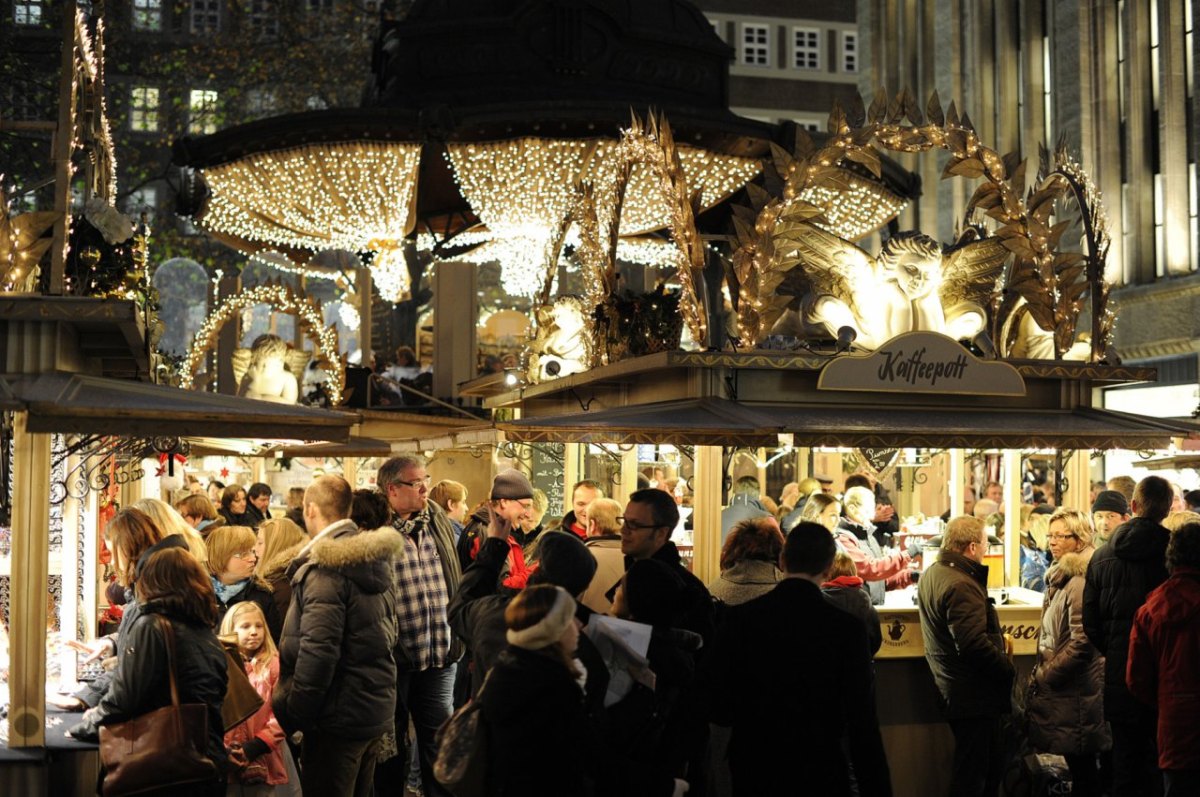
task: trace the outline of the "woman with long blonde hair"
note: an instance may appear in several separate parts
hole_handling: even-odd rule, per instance
[[[290,602],[292,591],[288,569],[300,549],[309,541],[309,537],[297,524],[286,518],[274,518],[264,521],[258,528],[255,550],[258,561],[255,573],[270,587],[275,609],[274,613],[279,619],[279,627],[271,627],[271,633],[277,644]]]
[[[199,532],[188,523],[179,512],[165,502],[155,498],[145,498],[131,504],[133,508],[140,510],[149,516],[159,528],[163,530],[164,536],[174,534],[182,536],[187,543],[188,549],[197,560],[204,564],[208,557],[204,539]]]

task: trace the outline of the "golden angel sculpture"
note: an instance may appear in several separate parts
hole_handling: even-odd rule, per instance
[[[971,229],[954,245],[947,248],[920,231],[900,232],[887,240],[876,258],[852,243],[809,222],[785,222],[775,231],[775,244],[784,261],[795,260],[790,283],[801,298],[797,309],[786,312],[774,329],[777,333],[800,334],[812,332],[836,337],[840,328],[849,327],[856,331],[855,346],[872,350],[901,333],[920,330],[938,332],[959,340],[970,339],[986,328],[988,307],[1010,252],[996,238],[981,238]]]
[[[310,357],[308,352],[292,348],[277,335],[265,334],[257,337],[250,349],[239,348],[235,350],[233,358],[233,371],[239,385],[237,395],[249,398],[288,404],[297,404],[299,391],[298,386]]]

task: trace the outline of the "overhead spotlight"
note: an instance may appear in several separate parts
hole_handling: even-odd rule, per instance
[[[836,347],[837,353],[849,352],[851,347],[857,336],[857,331],[852,327],[847,325],[839,328]]]
[[[504,382],[505,385],[511,387],[516,386],[518,382],[518,378],[515,372],[509,372],[505,373]]]
[[[982,330],[975,335],[972,341],[986,359],[996,359],[997,353],[995,346],[990,336],[985,330]]]
[[[561,363],[557,360],[551,360],[546,363],[544,367],[547,374],[552,377],[557,377],[561,370]]]

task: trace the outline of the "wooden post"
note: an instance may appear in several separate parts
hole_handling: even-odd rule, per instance
[[[359,303],[358,311],[360,319],[359,330],[359,346],[361,353],[360,364],[365,367],[374,368],[374,355],[372,335],[373,323],[372,313],[373,301],[373,283],[371,271],[368,267],[359,267],[355,279],[355,286],[358,293]]]
[[[1005,554],[1005,576],[1004,585],[1009,586],[1020,586],[1020,518],[1021,496],[1021,450],[1006,449],[1003,453],[1003,472],[1004,492],[1002,509],[1005,520],[1004,548]]]
[[[722,462],[722,448],[718,446],[695,446],[693,539],[693,573],[706,583],[716,578],[720,572],[719,566],[721,543],[721,492],[723,479]]]
[[[586,451],[586,444],[574,443],[564,443],[564,462],[563,477],[564,481],[562,515],[565,515],[573,509],[573,500],[572,489],[575,483],[582,479],[583,470],[582,451]]]
[[[74,113],[76,94],[74,73],[76,0],[64,0],[60,4],[62,16],[62,44],[61,71],[59,84],[58,121],[52,144],[52,157],[55,178],[55,201],[54,210],[58,217],[54,225],[51,264],[47,294],[54,295],[63,295],[71,203],[72,151],[74,135]]]
[[[476,341],[477,293],[477,269],[472,263],[443,261],[437,264],[433,271],[434,333],[433,372],[433,395],[447,400],[458,397],[458,384],[476,377],[477,345]],[[419,286],[413,286],[414,293]]]
[[[27,432],[28,412],[17,412],[14,417],[13,438],[13,484],[15,488],[12,533],[11,568],[9,708],[9,748],[44,746],[48,572],[48,542],[51,460],[51,440],[49,434]]]
[[[964,494],[965,458],[963,449],[957,448],[950,451],[949,495],[951,511],[949,517],[955,517],[964,514]]]

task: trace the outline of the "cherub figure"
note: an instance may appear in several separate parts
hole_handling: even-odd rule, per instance
[[[917,231],[901,232],[887,240],[876,259],[849,241],[809,223],[795,222],[781,225],[774,244],[785,260],[793,258],[802,274],[799,308],[790,319],[786,315],[776,327],[777,332],[795,331],[796,327],[836,337],[840,328],[848,325],[857,332],[856,346],[873,350],[897,335],[918,330],[938,332],[960,340],[969,339],[985,328],[987,316],[985,309],[1009,253],[996,238],[977,239],[973,229],[955,245],[945,250],[939,242]]]
[[[534,381],[538,382],[587,370],[589,355],[586,322],[582,302],[574,297],[560,297],[554,304],[537,309],[537,333],[529,345],[529,376]]]
[[[287,369],[288,345],[279,337],[272,334],[264,334],[256,338],[251,348],[250,361],[240,381],[237,395],[255,399],[291,404],[295,404],[298,397],[298,385],[296,377]]]

